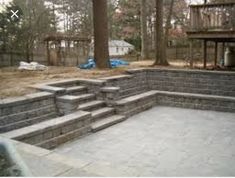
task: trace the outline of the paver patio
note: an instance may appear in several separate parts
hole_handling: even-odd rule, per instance
[[[156,107],[136,115],[121,123],[94,134],[85,137],[76,141],[65,144],[56,149],[55,152],[74,158],[89,162],[91,163],[83,169],[87,171],[92,170],[93,173],[97,168],[97,172],[105,171],[101,174],[109,176],[202,176],[235,176],[235,113],[229,113],[208,111],[185,109],[169,107]],[[107,171],[99,169],[99,165],[105,165]],[[115,173],[111,171],[109,170],[115,170]]]

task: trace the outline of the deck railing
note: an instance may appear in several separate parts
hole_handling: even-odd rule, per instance
[[[235,2],[233,3],[223,3],[211,4],[195,5],[191,5],[190,8],[190,31],[234,31],[235,29]]]

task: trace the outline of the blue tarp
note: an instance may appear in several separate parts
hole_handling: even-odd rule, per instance
[[[130,64],[126,61],[121,59],[110,59],[110,63],[112,68],[115,68],[121,66],[128,65]],[[96,65],[94,59],[91,58],[87,60],[87,63],[79,65],[78,67],[81,69],[91,69],[96,67]]]

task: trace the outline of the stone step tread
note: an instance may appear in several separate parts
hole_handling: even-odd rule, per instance
[[[81,110],[88,110],[95,107],[101,106],[105,104],[105,102],[100,100],[96,100],[92,101],[82,104],[79,105],[78,109]]]
[[[83,94],[76,96],[80,99],[78,100],[84,100],[88,99],[95,98],[95,94]]]
[[[153,90],[149,90],[151,91],[144,92],[136,95],[121,99],[122,100],[117,101],[117,104],[120,105],[126,104],[132,102],[138,101],[144,98],[155,96],[156,96],[157,92],[158,91]]]
[[[64,95],[57,98],[58,101],[61,102],[74,102],[86,100],[93,99],[95,99],[95,94],[82,94],[78,95],[74,96],[76,95]]]
[[[83,91],[87,89],[87,87],[85,86],[74,86],[66,88],[66,93],[74,92]]]
[[[18,129],[29,126],[35,124],[46,121],[47,120],[49,120],[57,117],[57,114],[52,112],[53,113],[49,113],[42,115],[40,115],[40,116],[28,119],[19,121],[17,122],[11,123],[0,127],[0,131],[1,129],[5,130],[5,132],[13,130]]]
[[[114,113],[115,109],[111,107],[105,107],[98,109],[91,112],[93,120],[101,117],[106,116],[109,114]]]
[[[126,117],[122,115],[114,115],[109,117],[108,117],[104,119],[97,121],[92,124],[92,130],[93,132],[97,132],[98,131],[106,128],[113,125],[123,121],[127,118]]]

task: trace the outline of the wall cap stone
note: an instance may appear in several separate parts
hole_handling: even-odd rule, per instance
[[[38,92],[36,93],[28,94],[20,97],[16,97],[8,98],[0,100],[0,108],[3,108],[7,107],[20,105],[36,101],[44,99],[48,99],[54,97],[54,94],[49,92]]]
[[[68,95],[64,95],[64,96],[57,97],[57,101],[62,102],[68,103],[72,103],[75,102],[75,103],[79,101],[81,97],[79,96]]]
[[[78,79],[79,82],[91,84],[98,85],[102,85],[106,82],[100,79]]]
[[[36,89],[45,91],[57,94],[62,93],[63,93],[67,90],[65,88],[52,86],[48,85],[33,85],[35,86],[31,86],[31,87]]]
[[[182,97],[188,97],[201,99],[205,99],[214,100],[216,103],[216,100],[226,101],[230,101],[235,102],[235,97],[230,97],[222,96],[214,95],[200,94],[190,93],[176,92],[172,92],[162,91],[156,90],[158,96],[159,95],[172,95],[177,96],[175,95]]]
[[[102,93],[103,92],[112,93],[118,92],[120,89],[120,87],[105,87],[101,88]]]
[[[130,75],[115,75],[117,76],[113,76],[101,78],[99,79],[103,80],[110,81],[123,79],[127,78],[131,78],[134,76]]]
[[[166,71],[179,72],[192,73],[207,74],[214,74],[229,75],[235,75],[235,72],[231,71],[210,71],[206,70],[192,69],[178,69],[162,68],[146,68],[143,70],[150,71],[164,71],[168,72]]]

